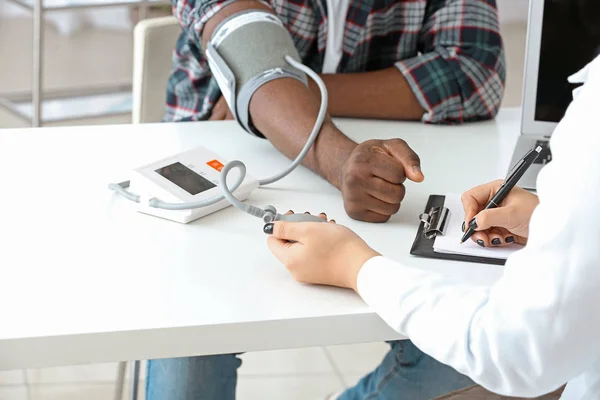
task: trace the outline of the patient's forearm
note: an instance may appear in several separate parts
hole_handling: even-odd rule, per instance
[[[293,158],[298,154],[306,142],[315,122],[320,106],[320,101],[311,91],[299,82],[292,79],[280,79],[265,84],[254,96],[250,104],[250,111],[255,125],[286,157]],[[305,159],[304,164],[311,169],[324,177],[335,186],[340,188],[340,178],[342,165],[356,144],[335,127],[328,117],[318,138]]]
[[[329,111],[332,116],[340,117],[404,120],[420,120],[425,111],[421,106],[401,72],[395,66],[383,70],[370,72],[321,75],[327,87],[329,95]],[[318,87],[311,82],[311,90],[318,95]]]

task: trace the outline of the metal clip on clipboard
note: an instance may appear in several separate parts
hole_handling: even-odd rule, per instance
[[[504,265],[507,260],[487,257],[479,257],[461,254],[439,253],[435,252],[434,247],[434,240],[437,235],[446,235],[450,223],[451,213],[448,207],[444,207],[445,200],[445,196],[437,195],[430,195],[424,209],[424,213],[419,215],[420,223],[411,249],[410,254],[415,256],[441,260],[460,261],[500,265]]]
[[[450,215],[449,209],[445,207],[441,206],[434,206],[426,213],[419,214],[419,218],[422,222],[424,224],[423,235],[426,239],[431,239],[435,238],[437,234],[443,235],[445,234],[449,219]]]

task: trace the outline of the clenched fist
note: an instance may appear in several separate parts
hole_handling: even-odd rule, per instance
[[[350,153],[343,166],[341,180],[341,186],[345,209],[348,215],[353,219],[370,222],[385,222],[399,210],[401,202],[405,195],[405,188],[403,184],[406,178],[416,182],[421,182],[424,178],[420,166],[420,159],[404,140],[397,139],[389,140],[370,140],[360,144]]]

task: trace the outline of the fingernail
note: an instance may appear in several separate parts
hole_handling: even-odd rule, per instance
[[[476,217],[474,217],[469,223],[469,228],[474,229],[474,230],[477,229],[478,225],[477,224]]]
[[[462,232],[465,232],[465,221],[463,221],[462,226]]]
[[[309,215],[311,214],[308,212],[304,212],[304,214]]]
[[[493,239],[491,243],[494,245],[496,245],[496,246],[501,244],[501,240],[498,238],[494,238],[496,239]]]
[[[515,240],[516,239],[512,236],[510,236],[506,238],[505,241],[507,243],[513,243]]]
[[[414,173],[417,174],[421,174],[422,176],[422,171],[420,166],[416,165],[412,167]]]
[[[264,225],[263,230],[264,233],[269,235],[273,234],[274,224],[272,223],[268,223]]]
[[[485,247],[485,245],[484,241],[480,239],[481,240],[477,240],[476,242],[479,246],[484,247]]]
[[[288,213],[292,213],[293,214],[294,213],[293,210],[288,210]]]

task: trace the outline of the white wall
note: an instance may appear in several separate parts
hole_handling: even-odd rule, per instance
[[[132,29],[133,25],[127,7],[112,7],[104,9],[94,9],[63,11],[56,11],[46,14],[46,20],[63,35],[69,35],[83,26],[88,25],[100,28],[121,31],[128,31]],[[31,18],[32,13],[7,1],[0,0],[0,18],[5,17],[20,17]],[[58,0],[44,0],[45,5],[59,2]],[[90,3],[97,2],[101,2],[104,0],[89,0]],[[69,1],[60,1],[61,4]]]
[[[22,8],[10,2],[6,1],[0,1],[0,17],[2,16],[6,16],[10,17],[15,16],[25,16],[30,15]]]
[[[120,9],[114,9],[92,12],[88,12],[91,17],[85,18],[86,22],[103,27],[122,29],[130,29],[130,24],[126,8]],[[501,23],[520,22],[526,22],[529,5],[529,0],[497,0],[500,16]],[[65,12],[50,18],[56,25],[63,34],[67,34],[78,28],[83,22],[82,13],[70,12]],[[0,0],[0,17],[5,16],[11,17],[18,16],[27,16],[31,14],[7,1]]]
[[[500,11],[500,15],[502,22],[507,22],[526,21],[528,6],[528,0],[497,0]],[[0,1],[0,15],[6,15],[10,16],[19,15],[26,15],[28,14],[21,9],[7,1]]]
[[[527,22],[528,11],[529,7],[529,0],[497,0],[497,4],[499,9],[500,19],[501,23],[520,22]],[[537,1],[539,0],[532,0]]]

